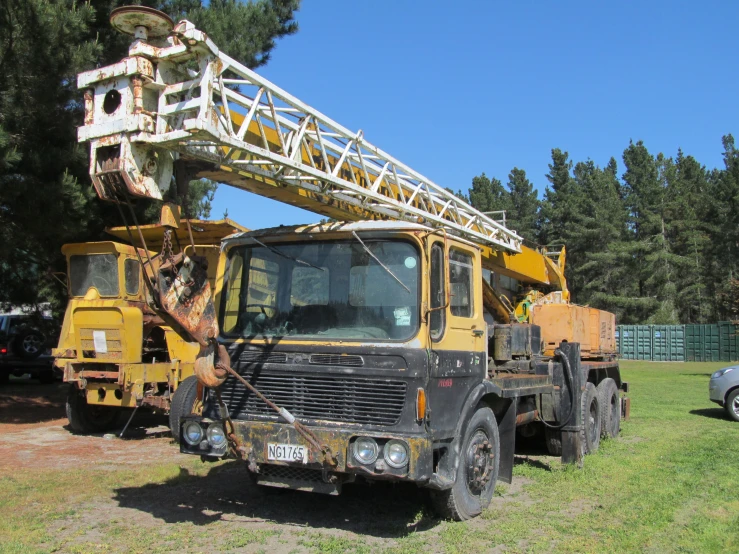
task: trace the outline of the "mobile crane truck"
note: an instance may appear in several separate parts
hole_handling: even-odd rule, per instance
[[[343,222],[262,230],[233,235],[222,242],[214,291],[196,257],[186,256],[158,268],[152,305],[201,345],[194,371],[203,386],[203,413],[182,418],[180,451],[208,459],[239,458],[258,484],[334,494],[356,478],[413,482],[428,489],[441,516],[462,520],[476,516],[490,503],[496,481],[511,482],[517,429],[546,428],[547,446],[567,463],[580,463],[583,454],[596,450],[601,436],[616,437],[628,400],[615,357],[614,315],[570,304],[564,276],[564,251],[552,254],[525,247],[515,233],[387,153],[221,52],[205,34],[184,19],[175,25],[165,14],[141,6],[114,9],[111,25],[134,38],[127,57],[118,63],[78,75],[78,85],[85,95],[85,120],[77,139],[91,142],[90,174],[99,197],[125,207],[135,197],[160,198],[192,177],[204,177],[310,210]],[[517,289],[513,280],[532,290],[515,306],[499,281],[505,276],[507,289]]]

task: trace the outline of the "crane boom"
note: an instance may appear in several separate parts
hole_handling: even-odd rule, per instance
[[[114,65],[79,74],[78,87],[86,90],[86,124],[78,130],[79,141],[92,141],[91,174],[99,196],[110,199],[122,193],[122,186],[132,195],[161,199],[170,185],[174,157],[195,165],[197,175],[206,176],[331,217],[347,220],[380,218],[421,222],[498,251],[514,253],[521,252],[521,239],[515,232],[487,216],[436,183],[366,140],[362,131],[351,131],[220,51],[211,40],[188,21],[181,21],[166,38],[149,37],[132,42],[128,57]]]

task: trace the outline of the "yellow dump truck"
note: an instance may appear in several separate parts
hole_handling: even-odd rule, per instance
[[[108,233],[117,240],[65,245],[62,250],[67,259],[69,299],[57,348],[53,349],[54,363],[63,373],[65,382],[70,384],[66,409],[70,425],[76,433],[100,432],[115,426],[121,414],[138,406],[169,412],[174,393],[186,378],[193,375],[193,364],[200,346],[182,338],[185,334],[166,323],[152,307],[152,299],[142,272],[141,259],[146,264],[150,258],[154,267],[159,266],[164,233],[160,224],[142,226],[141,231],[149,251],[125,242],[140,241],[138,235],[129,235],[125,227],[109,228]],[[247,229],[230,220],[225,219],[217,221],[192,220],[191,227],[197,251],[209,261],[208,279],[214,281],[218,255],[218,245],[224,236]],[[175,230],[175,251],[180,243],[187,252],[191,247],[187,227]]]

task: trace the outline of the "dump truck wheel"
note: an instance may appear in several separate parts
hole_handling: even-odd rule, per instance
[[[601,438],[614,438],[618,436],[620,429],[620,417],[621,409],[618,388],[615,381],[610,378],[606,378],[598,384],[597,389],[601,412]]]
[[[460,521],[470,519],[480,514],[491,502],[499,470],[500,444],[497,424],[494,413],[488,407],[477,409],[469,422],[465,431],[454,485],[450,489],[441,491],[430,491],[432,504],[439,517]]]
[[[193,407],[197,399],[197,391],[198,379],[194,376],[190,376],[181,382],[173,395],[170,407],[169,418],[170,429],[175,442],[180,443],[180,419],[184,416],[190,415],[193,411]]]
[[[581,449],[583,455],[590,454],[596,452],[599,446],[601,431],[601,413],[597,390],[593,383],[588,382],[585,390],[582,395],[582,417],[581,438]]]
[[[560,430],[551,429],[545,426],[545,438],[547,450],[550,455],[560,457],[562,456],[562,435]]]
[[[71,428],[73,432],[82,434],[97,433],[105,431],[115,427],[118,417],[121,413],[119,408],[89,405],[83,391],[79,391],[74,384],[69,385],[66,403],[66,413]]]
[[[729,394],[725,403],[725,408],[729,416],[735,421],[739,421],[739,389],[736,389]]]

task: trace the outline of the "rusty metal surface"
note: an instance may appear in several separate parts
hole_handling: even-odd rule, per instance
[[[158,284],[161,307],[197,342],[204,348],[219,335],[219,331],[211,288],[207,278],[207,270],[203,268],[197,256],[189,257],[179,253],[173,259],[162,264],[158,273]]]
[[[330,470],[343,472],[353,470],[378,478],[385,476],[396,478],[406,476],[418,477],[420,468],[425,467],[427,459],[432,456],[432,442],[430,437],[405,435],[393,433],[369,433],[377,439],[397,439],[405,441],[409,447],[409,466],[399,474],[374,473],[348,459],[348,450],[351,439],[357,436],[366,436],[366,433],[356,429],[348,429],[338,425],[334,427],[311,427],[311,431],[315,436],[318,442],[329,447],[334,454],[337,463]],[[267,443],[305,444],[304,440],[294,427],[286,423],[233,420],[234,431],[240,445],[242,457],[256,464],[290,465],[283,462],[278,462],[267,459]],[[321,454],[309,448],[307,466],[324,467],[324,460]]]

